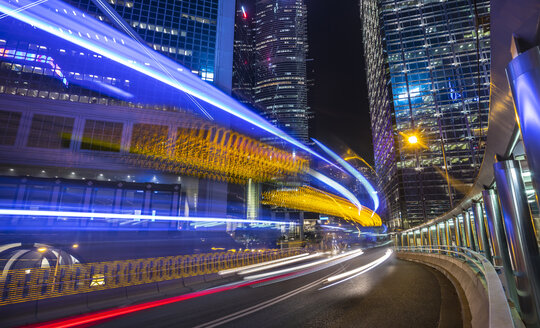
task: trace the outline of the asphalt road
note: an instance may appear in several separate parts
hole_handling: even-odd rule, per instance
[[[422,265],[397,259],[393,254],[384,262],[359,276],[329,287],[328,277],[361,267],[383,257],[387,249],[380,248],[366,251],[361,255],[338,264],[334,262],[325,262],[326,268],[299,276],[292,275],[279,279],[219,292],[148,309],[122,316],[100,323],[98,327],[226,327],[444,327],[462,327],[460,307],[456,292],[450,282],[441,273]],[[247,276],[294,267],[322,260],[322,257],[246,275]],[[309,269],[320,268],[322,264]]]

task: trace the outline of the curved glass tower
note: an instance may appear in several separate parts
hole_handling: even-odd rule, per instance
[[[262,116],[297,139],[305,143],[308,143],[308,117],[306,73],[307,37],[307,10],[303,0],[261,0],[256,2],[255,35],[255,45],[257,77],[254,88],[254,98],[256,107],[261,111]]]

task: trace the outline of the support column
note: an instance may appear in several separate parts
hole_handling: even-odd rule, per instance
[[[506,234],[496,192],[494,189],[483,190],[482,194],[485,207],[488,225],[491,235],[494,254],[494,265],[502,266],[503,268],[509,296],[517,307],[519,312],[519,302],[516,289],[516,284],[514,279],[508,246],[506,240]]]
[[[437,248],[440,249],[441,243],[441,235],[439,231],[439,224],[437,223],[435,223],[435,232],[437,235]],[[440,254],[441,252],[440,250],[436,250],[438,251],[436,252]]]
[[[481,240],[482,244],[482,248],[484,252],[485,257],[491,262],[493,262],[490,245],[489,243],[483,211],[482,204],[479,202],[475,202],[473,205],[473,211],[475,218],[475,222],[477,234]]]
[[[431,228],[432,227],[428,226],[428,237],[429,247],[432,248],[433,248],[433,243],[431,233]],[[431,253],[432,251],[431,249],[427,252]]]
[[[470,214],[468,210],[467,210],[463,213],[463,217],[466,235],[467,242],[466,244],[471,250],[475,251],[477,250],[474,241],[474,236],[473,236],[471,224],[470,219]]]
[[[466,233],[466,229],[465,218],[464,214],[461,214],[461,219],[458,215],[458,219],[460,232],[461,243],[462,247],[468,248],[469,246],[468,239]]]
[[[446,242],[446,246],[450,247],[451,245],[451,238],[450,233],[449,220],[447,220],[444,222],[445,226],[445,230]]]
[[[511,250],[512,261],[522,318],[526,325],[535,326],[539,325],[540,301],[540,271],[538,267],[539,255],[533,228],[531,215],[528,204],[518,160],[507,160],[494,163],[494,171],[502,213],[504,219],[507,242]]]
[[[515,106],[516,117],[519,119],[519,125],[528,163],[532,174],[533,185],[536,191],[537,198],[536,200],[538,205],[538,196],[540,193],[540,92],[540,46],[536,46],[516,56],[509,64],[506,71]]]
[[[454,230],[455,234],[456,246],[458,247],[462,246],[461,238],[460,234],[459,221],[460,220],[456,217],[453,218],[454,222]]]

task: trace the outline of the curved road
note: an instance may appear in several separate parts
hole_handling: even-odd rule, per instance
[[[174,302],[137,311],[120,316],[115,316],[98,322],[98,327],[198,327],[365,327],[462,327],[460,303],[454,287],[442,274],[426,266],[397,259],[386,247],[362,252],[354,251],[332,258],[325,254],[307,259],[299,258],[298,262],[274,267],[250,273],[238,272],[230,274],[240,275],[241,280],[221,287],[193,293],[193,298],[174,298]],[[328,278],[336,280],[329,282]]]

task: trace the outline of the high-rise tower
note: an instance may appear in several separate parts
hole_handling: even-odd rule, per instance
[[[253,11],[251,6],[248,7],[248,0],[246,4],[242,3],[237,4],[235,20],[233,64],[233,77],[232,96],[249,106],[253,106],[254,101],[253,96],[253,89],[256,77],[255,70],[254,42],[253,29]]]
[[[391,226],[412,225],[435,217],[445,212],[462,197],[474,180],[482,162],[488,117],[490,52],[489,37],[489,0],[425,1],[377,0],[360,0],[360,8],[362,21],[376,167],[379,177],[379,184],[389,201]]]
[[[122,22],[111,17],[116,16],[123,20],[142,42],[157,51],[171,58],[189,69],[204,80],[213,83],[226,92],[231,92],[232,70],[232,55],[234,2],[219,0],[199,0],[177,1],[159,0],[155,1],[139,0],[69,0],[68,2],[102,21],[106,22],[129,34]]]
[[[254,98],[255,104],[265,118],[294,137],[303,142],[308,142],[308,117],[306,73],[307,37],[307,10],[303,0],[258,0],[256,4],[255,32],[254,36],[257,74],[254,89]]]

